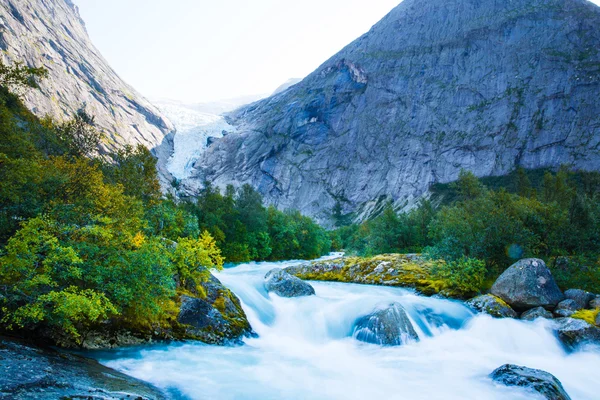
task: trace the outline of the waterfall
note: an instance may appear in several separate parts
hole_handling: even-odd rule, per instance
[[[546,320],[530,322],[508,319],[494,319],[485,315],[475,315],[460,302],[420,296],[408,289],[325,282],[311,282],[316,291],[316,296],[289,299],[267,294],[263,287],[263,277],[271,269],[296,265],[299,261],[250,263],[226,269],[215,275],[239,296],[250,321],[258,337],[245,340],[244,346],[222,347],[191,343],[121,350],[100,360],[107,365],[166,389],[177,399],[345,399],[484,399],[533,399],[532,394],[523,390],[495,385],[487,375],[506,362],[546,370],[559,378],[573,399],[598,399],[597,372],[600,368],[600,349],[590,348],[570,354],[564,351]],[[388,306],[396,302],[405,309],[420,339],[395,348],[362,343],[353,338],[356,319]]]

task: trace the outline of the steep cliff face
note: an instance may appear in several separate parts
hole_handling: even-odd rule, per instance
[[[74,112],[84,107],[95,119],[98,126],[107,135],[102,150],[113,150],[127,144],[143,144],[166,160],[170,152],[169,133],[173,131],[173,126],[154,106],[118,77],[91,42],[77,8],[70,0],[0,0],[0,57],[7,63],[22,61],[32,66],[45,66],[49,71],[49,78],[42,82],[40,91],[29,91],[25,96],[25,103],[33,112],[41,116],[48,114],[60,120],[70,118]]]
[[[238,110],[229,116],[229,122],[237,126],[239,134],[228,135],[213,144],[196,164],[194,183],[207,179],[220,185],[249,182],[266,196],[267,201],[281,208],[294,207],[326,223],[336,202],[340,202],[346,212],[356,212],[357,219],[365,218],[387,199],[392,199],[398,208],[410,206],[427,193],[431,183],[454,181],[463,167],[481,176],[506,174],[517,166],[528,168],[553,167],[568,163],[579,169],[600,170],[600,8],[584,0],[405,0],[367,33],[338,53],[300,83],[277,95]]]

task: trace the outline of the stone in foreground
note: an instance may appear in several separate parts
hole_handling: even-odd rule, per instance
[[[150,400],[160,400],[168,398],[159,390],[148,384],[101,365],[96,361],[68,353],[34,347],[28,344],[0,337],[0,398],[5,399],[19,400],[92,399],[115,400],[127,399]]]
[[[277,268],[270,271],[265,275],[264,284],[266,290],[282,297],[298,297],[315,295],[315,290],[311,285],[296,277],[289,274],[281,269]]]
[[[521,315],[521,319],[523,320],[532,321],[538,319],[538,318],[553,319],[553,314],[544,308],[542,307],[538,307],[533,309],[532,309],[525,312]]]
[[[578,310],[587,308],[589,304],[595,297],[595,295],[580,289],[567,289],[564,293],[566,299],[573,300],[575,303],[576,309]]]
[[[209,281],[201,284],[206,294],[205,298],[185,296],[181,296],[181,306],[177,321],[185,327],[185,337],[192,338],[211,344],[222,344],[239,341],[242,336],[252,335],[252,329],[242,308],[239,299],[216,278],[211,275]]]
[[[555,320],[557,324],[556,332],[559,339],[568,350],[572,350],[581,345],[586,344],[595,344],[600,345],[600,328],[594,326],[581,319],[567,318],[560,318]]]
[[[419,338],[404,308],[399,303],[393,303],[388,308],[374,312],[357,320],[354,328],[353,337],[360,341],[370,343],[386,346],[397,346],[412,342],[418,341]]]
[[[517,318],[517,313],[503,300],[493,295],[485,294],[474,298],[466,302],[467,305],[480,312],[486,313],[496,318]]]
[[[523,259],[509,267],[496,281],[492,287],[491,293],[507,302],[512,308],[518,311],[523,311],[540,306],[549,309],[553,309],[564,297],[549,270],[541,259]]]
[[[490,377],[496,382],[508,386],[518,386],[540,394],[549,400],[570,400],[569,396],[564,389],[560,381],[550,373],[540,370],[508,364],[507,364],[493,371]]]

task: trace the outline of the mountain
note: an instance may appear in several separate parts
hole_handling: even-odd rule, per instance
[[[432,183],[454,181],[462,168],[472,171],[479,176],[505,175],[518,166],[526,168],[553,167],[570,163],[575,169],[600,170],[600,8],[584,0],[405,0],[365,34],[335,55],[300,83],[281,93],[233,112],[227,117],[240,133],[222,138],[207,150],[196,164],[192,180],[210,180],[218,185],[250,183],[264,195],[268,202],[282,208],[296,208],[327,223],[337,202],[357,220],[365,219],[390,199],[399,210],[409,208],[426,195]]]
[[[302,79],[300,78],[291,78],[285,82],[275,90],[272,94],[272,96],[274,96],[285,91],[294,85],[302,81]]]
[[[77,8],[70,0],[0,0],[0,57],[7,63],[22,61],[32,66],[45,66],[49,71],[49,78],[42,82],[40,91],[32,90],[24,95],[26,106],[39,116],[50,115],[59,120],[70,118],[78,110],[84,107],[88,113],[94,116],[97,125],[106,135],[102,151],[114,150],[128,144],[142,144],[153,150],[162,160],[168,158],[172,146],[170,136],[173,126],[161,112],[121,79],[112,69],[91,42]]]

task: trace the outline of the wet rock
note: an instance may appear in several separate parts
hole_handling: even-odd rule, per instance
[[[196,339],[210,344],[220,344],[239,341],[241,337],[252,335],[252,329],[242,308],[239,299],[216,278],[212,274],[209,281],[201,285],[206,294],[205,298],[186,296],[181,296],[181,306],[177,321],[184,326],[185,333],[183,337]]]
[[[600,328],[594,326],[580,319],[568,318],[560,318],[555,320],[557,324],[556,327],[556,332],[559,339],[567,349],[572,350],[583,344],[596,344],[600,345]]]
[[[600,327],[600,314],[599,312],[596,316],[595,321],[595,325],[599,327]]]
[[[579,309],[578,305],[576,301],[571,299],[567,299],[560,302],[557,306],[553,312],[555,316],[560,317],[569,317],[575,313]]]
[[[535,308],[527,311],[522,314],[520,318],[523,320],[532,321],[538,318],[554,319],[553,318],[553,314],[547,310],[542,307],[537,307]]]
[[[574,301],[578,310],[587,308],[589,304],[595,297],[595,295],[580,289],[569,289],[564,292],[565,298],[569,299]]]
[[[314,295],[315,293],[314,288],[309,284],[296,277],[289,274],[281,269],[277,268],[270,271],[265,275],[264,284],[265,287],[268,292],[272,292],[282,297],[297,297]]]
[[[517,318],[517,313],[504,301],[500,298],[490,294],[486,294],[474,298],[466,302],[467,305],[480,312],[486,313],[497,318]]]
[[[564,297],[549,270],[541,259],[523,259],[509,267],[496,281],[492,287],[491,293],[507,302],[512,308],[519,311],[526,310],[540,306],[551,309],[555,307]]]
[[[600,297],[596,297],[590,301],[589,306],[590,309],[595,309],[600,308]]]
[[[360,341],[387,346],[396,346],[420,340],[404,308],[399,303],[392,303],[388,308],[374,312],[366,316],[359,318],[355,323],[353,337]]]
[[[549,400],[570,400],[569,396],[564,389],[560,381],[550,373],[540,370],[508,364],[507,364],[493,371],[490,376],[494,381],[507,386],[516,386],[535,391]]]
[[[160,390],[148,384],[101,365],[96,361],[79,356],[54,350],[39,348],[26,343],[0,337],[0,398],[4,399],[19,400],[91,399],[114,400],[120,399],[155,400],[161,400],[167,398]]]

